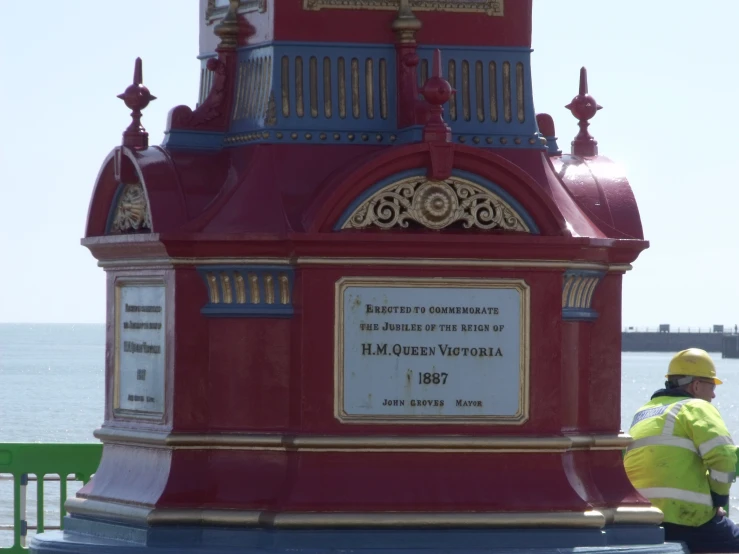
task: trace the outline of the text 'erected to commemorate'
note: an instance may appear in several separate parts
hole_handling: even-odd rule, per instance
[[[527,417],[528,341],[528,288],[522,281],[430,280],[419,279],[376,281],[347,278],[338,283],[337,368],[337,416],[343,420],[426,421],[442,423],[452,423],[466,420],[496,423],[520,423]]]
[[[124,284],[118,288],[117,315],[117,408],[124,411],[141,413],[145,415],[161,415],[164,410],[165,342],[165,286],[161,285]]]

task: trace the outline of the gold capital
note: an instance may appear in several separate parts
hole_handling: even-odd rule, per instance
[[[392,25],[392,29],[396,34],[399,43],[410,44],[415,43],[415,35],[417,31],[421,29],[422,25],[421,21],[416,18],[410,6],[410,0],[400,0],[398,14]]]
[[[240,0],[229,0],[229,6],[228,11],[221,22],[214,28],[214,32],[221,40],[218,49],[235,49],[238,44],[238,35],[239,31],[238,16],[238,11]]]

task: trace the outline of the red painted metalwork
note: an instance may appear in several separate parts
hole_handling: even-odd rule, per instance
[[[131,116],[132,120],[131,125],[123,132],[123,146],[136,150],[143,150],[148,148],[148,135],[141,123],[142,110],[146,108],[150,102],[156,99],[143,84],[142,63],[141,58],[136,58],[133,82],[122,94],[118,95],[118,98],[122,99],[128,108],[132,110]]]
[[[443,121],[443,106],[449,99],[454,91],[449,83],[442,75],[442,68],[441,53],[438,49],[434,52],[433,65],[433,71],[432,75],[425,83],[420,91],[428,105],[428,115],[423,132],[423,140],[427,142],[451,142],[451,128]],[[436,177],[442,179],[447,177]]]
[[[599,107],[588,93],[584,69],[579,94],[569,106],[582,127],[571,155],[553,156],[543,149],[498,148],[456,143],[440,113],[451,92],[437,55],[433,75],[422,88],[430,118],[419,120],[416,43],[399,43],[393,35],[394,12],[347,10],[304,11],[300,0],[268,1],[268,11],[246,14],[220,34],[237,42],[216,48],[208,26],[200,45],[218,53],[207,65],[216,75],[211,93],[199,108],[176,107],[171,113],[169,129],[226,131],[233,103],[237,45],[267,40],[395,44],[398,57],[398,127],[425,124],[422,141],[406,144],[258,144],[207,151],[147,147],[140,128],[104,161],[92,196],[84,242],[97,259],[118,264],[108,270],[108,295],[112,299],[117,278],[159,276],[165,280],[172,314],[167,323],[166,409],[162,423],[145,423],[113,414],[114,304],[108,303],[107,399],[104,428],[110,431],[253,436],[282,434],[282,449],[174,449],[108,443],[96,478],[79,493],[79,497],[163,508],[330,512],[341,511],[582,511],[628,505],[647,506],[624,477],[620,451],[518,452],[310,452],[295,446],[300,437],[449,436],[582,436],[619,434],[621,270],[610,271],[599,285],[592,306],[601,316],[595,321],[562,321],[563,263],[630,264],[645,247],[637,205],[628,182],[609,159],[600,156],[586,126]],[[406,425],[345,425],[334,418],[334,283],[343,276],[521,278],[531,287],[530,419],[522,426]],[[337,231],[342,214],[373,185],[406,171],[419,169],[440,180],[459,170],[496,184],[519,203],[538,225],[538,236],[478,229]],[[180,260],[234,260],[258,258],[298,260],[292,300],[296,312],[292,318],[207,318],[199,312],[208,301],[207,289],[193,267]],[[464,46],[530,46],[531,0],[507,1],[505,18],[423,11],[419,41]],[[108,236],[107,223],[120,184],[136,181],[145,186],[153,233]],[[433,265],[438,260],[511,260],[510,266]],[[319,263],[321,258],[380,259],[363,265],[339,266]],[[539,117],[541,132],[555,134],[551,117]],[[431,260],[429,264],[403,267],[386,261]],[[140,67],[134,80],[141,99]]]
[[[579,121],[580,132],[578,134],[572,144],[573,149],[572,154],[579,156],[594,156],[598,154],[597,141],[589,134],[588,129],[589,125],[588,121],[594,117],[598,110],[602,109],[602,106],[598,105],[594,98],[588,94],[587,71],[585,67],[581,68],[580,77],[579,94],[573,98],[572,102],[566,106]]]

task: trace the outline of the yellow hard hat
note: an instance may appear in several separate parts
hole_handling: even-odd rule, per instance
[[[699,377],[712,380],[717,386],[723,382],[717,378],[715,366],[711,358],[707,352],[701,349],[695,348],[690,348],[679,352],[673,357],[669,364],[667,378],[676,375],[681,375]]]

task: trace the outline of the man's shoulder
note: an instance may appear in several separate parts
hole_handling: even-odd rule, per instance
[[[719,414],[718,409],[711,403],[705,400],[698,398],[685,399],[688,400],[685,404],[690,410],[695,411],[712,412],[711,413]]]

